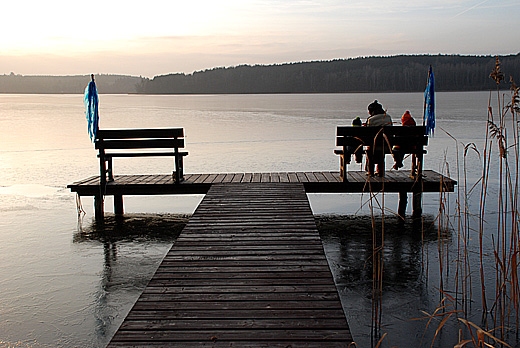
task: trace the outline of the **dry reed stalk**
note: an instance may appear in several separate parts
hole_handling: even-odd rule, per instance
[[[497,57],[494,69],[490,75],[495,81],[497,85],[497,102],[499,113],[498,121],[494,119],[493,109],[490,102],[488,108],[488,123],[489,137],[485,141],[490,150],[494,139],[498,147],[498,197],[497,204],[498,208],[497,229],[496,237],[492,234],[493,248],[493,253],[495,264],[495,300],[490,310],[494,318],[494,326],[499,332],[500,338],[504,339],[507,333],[506,329],[514,316],[515,326],[518,332],[519,324],[519,315],[520,287],[518,262],[519,244],[518,196],[519,190],[519,135],[518,120],[519,104],[518,89],[511,78],[511,102],[505,104],[505,96],[501,96],[499,85],[504,78],[500,68],[500,63]],[[485,204],[482,203],[487,195],[487,186],[486,192],[481,195],[481,216],[484,212]],[[490,167],[492,157],[488,156],[485,165]],[[483,225],[480,225],[480,235],[484,233]],[[510,147],[509,140],[514,141]],[[484,279],[482,272],[480,279]],[[481,259],[483,258],[481,246]]]
[[[493,330],[487,331],[483,330],[477,325],[467,320],[462,318],[458,318],[459,321],[463,323],[471,334],[471,339],[462,341],[462,343],[459,338],[459,343],[454,347],[464,347],[468,343],[473,343],[475,347],[489,347],[493,348],[494,346],[486,342],[486,337],[501,345],[505,347],[513,348],[510,345],[491,334]],[[476,338],[473,332],[473,328],[476,333]]]

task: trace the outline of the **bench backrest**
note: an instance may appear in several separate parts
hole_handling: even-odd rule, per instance
[[[394,126],[371,127],[337,126],[336,146],[354,146],[358,145],[371,146],[376,142],[379,144],[388,144],[390,147],[396,145],[404,146],[410,148],[416,147],[418,151],[422,151],[423,146],[426,146],[428,142],[428,137],[425,133],[425,126]]]
[[[101,150],[108,149],[133,149],[156,148],[184,148],[184,128],[155,128],[153,129],[102,129],[98,130],[94,148]]]

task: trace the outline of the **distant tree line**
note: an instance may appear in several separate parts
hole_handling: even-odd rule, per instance
[[[224,68],[218,68],[187,74],[173,74],[155,77],[151,80],[142,80],[137,93],[156,94],[258,93],[327,93],[350,92],[411,92],[424,91],[429,68],[432,64],[436,81],[436,91],[465,91],[494,89],[495,85],[489,76],[495,64],[495,56],[426,55],[403,56],[358,58],[341,60],[294,63],[265,66],[252,66],[246,65]],[[512,75],[520,84],[520,54],[500,57],[502,70],[507,76]]]
[[[62,76],[25,76],[12,73],[8,75],[0,75],[0,93],[43,94],[82,94],[91,79],[90,75]],[[96,83],[99,93],[110,94],[118,94],[137,93],[136,87],[141,84],[142,77],[136,77],[120,75],[108,75],[103,74],[99,75],[95,75]]]
[[[336,60],[293,63],[270,65],[242,65],[234,67],[222,67],[186,74],[181,73],[157,76],[152,79],[139,77],[118,75],[96,75],[96,82],[100,93],[107,94],[134,93],[145,94],[221,94],[274,93],[334,93],[357,92],[416,92],[424,90],[429,66],[433,67],[437,91],[474,91],[495,89],[495,83],[488,77],[495,64],[495,56],[425,55],[402,55],[387,57],[368,57]],[[8,75],[0,75],[0,93],[82,93],[90,80],[90,76],[23,76],[12,73]],[[520,84],[520,53],[515,55],[500,56],[502,70],[508,84],[510,75]]]

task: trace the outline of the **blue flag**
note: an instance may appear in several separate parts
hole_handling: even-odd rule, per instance
[[[428,80],[426,88],[424,94],[425,101],[424,102],[424,114],[423,123],[426,127],[426,135],[433,136],[435,127],[435,99],[434,95],[435,93],[434,80],[434,76],[431,65],[429,68]]]
[[[99,104],[98,93],[97,88],[94,80],[94,76],[92,73],[91,77],[92,79],[89,83],[85,90],[84,98],[84,102],[86,110],[86,117],[88,125],[88,131],[91,141],[94,142],[96,138],[99,125],[98,102]]]

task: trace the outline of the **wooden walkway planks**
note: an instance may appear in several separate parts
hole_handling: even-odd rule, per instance
[[[299,183],[291,184],[254,183],[250,184],[213,184],[205,197],[162,263],[147,287],[111,341],[108,347],[161,345],[186,347],[345,347],[352,339],[323,249],[303,185]]]
[[[408,171],[388,171],[385,178],[373,177],[367,177],[363,171],[348,171],[348,182],[344,183],[340,181],[339,172],[292,172],[258,173],[185,174],[185,180],[180,184],[175,184],[171,175],[165,174],[143,175],[117,175],[114,181],[108,183],[104,191],[106,195],[122,194],[127,195],[180,194],[205,194],[213,184],[240,183],[268,183],[272,182],[289,183],[302,183],[308,193],[331,192],[348,192],[355,193],[385,190],[385,192],[410,192],[420,190],[424,192],[438,192],[442,191],[453,192],[457,182],[432,170],[424,170],[421,188],[412,178],[408,177]],[[99,176],[94,176],[83,180],[75,182],[67,186],[72,191],[84,196],[99,195]]]

